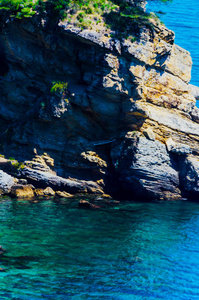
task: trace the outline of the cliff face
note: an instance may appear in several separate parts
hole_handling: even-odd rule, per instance
[[[8,157],[13,156],[21,161],[31,159],[34,151],[40,154],[47,152],[55,161],[55,171],[61,176],[98,182],[103,188],[129,198],[160,199],[179,199],[184,195],[198,194],[199,162],[199,111],[195,106],[196,101],[190,81],[192,61],[188,52],[174,44],[174,33],[161,25],[154,24],[153,34],[148,28],[143,28],[138,39],[133,42],[129,39],[118,40],[102,30],[81,30],[60,22],[58,32],[49,32],[38,26],[36,21],[32,19],[7,23],[0,33],[0,80],[1,86],[0,95],[1,153]],[[52,93],[51,89],[56,82],[67,83],[67,89]]]

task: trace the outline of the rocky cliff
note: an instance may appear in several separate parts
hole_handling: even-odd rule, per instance
[[[137,39],[119,39],[99,26],[92,30],[76,28],[61,21],[56,31],[49,31],[43,26],[39,26],[35,18],[26,20],[16,20],[5,24],[0,33],[0,123],[1,127],[0,152],[7,157],[13,157],[20,161],[28,161],[17,175],[34,182],[33,174],[46,176],[49,170],[43,169],[41,163],[34,164],[31,160],[35,153],[39,158],[46,151],[54,161],[54,176],[71,181],[89,183],[83,190],[87,192],[98,189],[126,199],[179,199],[198,195],[199,188],[199,110],[195,105],[198,89],[190,85],[192,61],[189,52],[175,45],[173,32],[154,21],[153,29],[145,27],[141,28]],[[69,185],[62,183],[62,190],[71,192]],[[73,192],[82,192],[82,186]]]

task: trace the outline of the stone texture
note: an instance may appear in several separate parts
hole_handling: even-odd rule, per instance
[[[13,186],[11,190],[11,193],[10,193],[12,197],[23,198],[30,198],[34,197],[34,193],[32,185],[22,185],[18,184],[18,185]]]
[[[56,191],[56,196],[60,197],[61,198],[69,198],[73,197],[73,195],[64,191]]]
[[[183,156],[190,154],[199,155],[199,109],[194,106],[198,95],[198,88],[190,85],[192,61],[189,52],[174,44],[174,33],[153,19],[152,28],[142,27],[135,42],[129,38],[118,40],[114,32],[101,27],[97,30],[76,28],[65,21],[59,23],[56,33],[38,25],[37,16],[26,20],[19,20],[7,23],[0,32],[1,46],[1,58],[7,66],[6,73],[0,75],[0,111],[1,139],[0,152],[8,157],[15,157],[20,162],[25,161],[25,167],[18,170],[7,159],[0,160],[0,169],[14,176],[23,178],[36,185],[35,195],[41,196],[45,188],[50,187],[55,191],[70,193],[111,193],[115,195],[122,194],[123,198],[170,199],[179,199],[182,187],[179,182],[180,161]],[[50,93],[53,83],[58,81],[67,83],[67,92]],[[173,142],[169,144],[168,138],[172,138]],[[181,172],[181,182],[185,172]]]
[[[34,190],[34,192],[35,196],[39,197],[43,197],[44,195],[44,189],[38,188]]]
[[[65,191],[71,193],[102,193],[102,191],[99,186],[95,183],[91,181],[84,181],[73,179],[67,179],[53,174],[49,172],[45,172],[33,169],[26,167],[21,172],[21,176],[25,177],[28,181],[28,182],[33,183],[36,187],[40,187],[53,188],[56,192],[56,190]]]
[[[6,173],[0,170],[0,192],[3,193],[9,193],[11,189],[15,183],[14,178],[9,175]]]
[[[180,174],[181,184],[182,184],[184,189],[188,192],[194,193],[198,195],[199,191],[199,156],[197,156],[189,155],[185,160],[181,162]]]
[[[143,130],[143,134],[150,140],[154,141],[155,139],[155,135],[153,131],[149,126],[148,128]]]
[[[177,143],[172,140],[172,138],[170,138],[166,140],[166,144],[168,152],[170,152],[180,155],[187,155],[192,153],[192,151],[190,147],[191,146],[189,146],[185,144]]]
[[[123,189],[129,193],[134,195],[137,199],[142,199],[146,200],[153,199],[162,199],[166,198],[173,199],[179,199],[180,197],[178,172],[169,155],[166,150],[166,146],[158,141],[153,141],[149,140],[137,133],[133,132],[129,132],[119,152],[117,146],[112,149],[112,158]]]
[[[44,189],[43,192],[45,196],[55,196],[55,193],[52,188],[48,187]]]
[[[196,100],[199,100],[199,87],[195,86],[191,84],[189,84],[189,86],[191,90],[192,95],[194,96]]]

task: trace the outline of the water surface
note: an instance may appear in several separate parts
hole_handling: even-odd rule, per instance
[[[184,201],[163,203],[128,203],[101,210],[89,210],[79,209],[76,202],[68,202],[56,203],[52,201],[43,201],[35,203],[5,199],[0,202],[0,244],[6,248],[7,252],[1,259],[1,267],[6,269],[5,272],[0,272],[0,299],[88,299],[124,300],[153,299],[193,299],[199,299],[199,237],[198,233],[199,223],[199,204]]]

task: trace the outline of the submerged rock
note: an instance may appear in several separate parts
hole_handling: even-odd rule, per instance
[[[88,201],[84,200],[80,200],[79,203],[79,207],[88,208],[96,209],[100,208],[100,206],[93,204]]]

